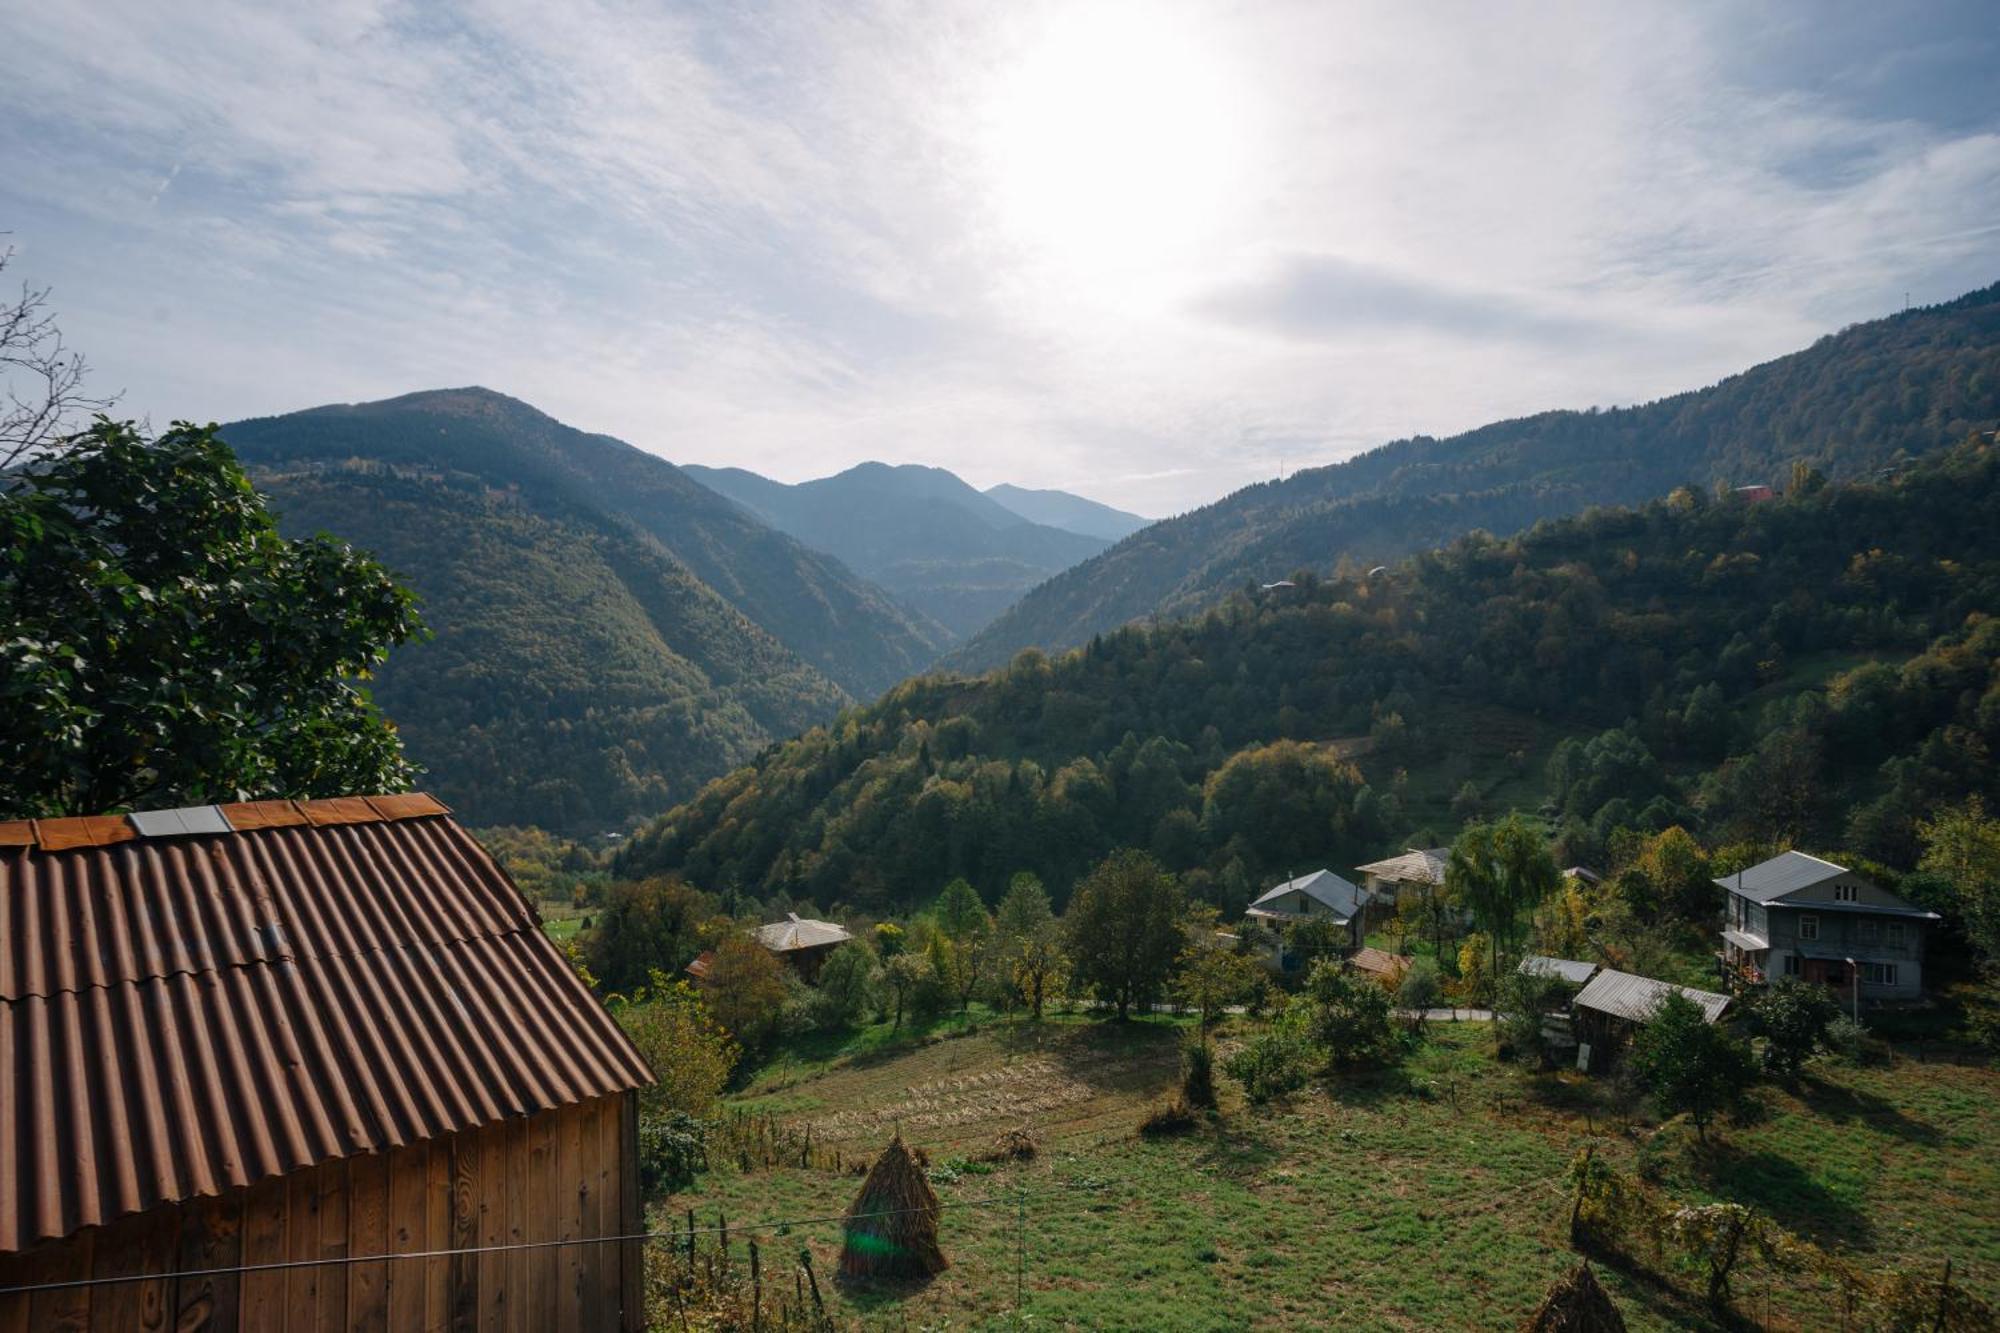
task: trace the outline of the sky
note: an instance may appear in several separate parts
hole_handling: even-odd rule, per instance
[[[7,275],[43,286],[123,416],[222,420],[478,383],[669,458],[804,480],[868,459],[943,465],[974,483],[1061,487],[1155,517],[1409,434],[1441,435],[1541,409],[1634,403],[1705,384],[1850,324],[2000,280],[2000,29],[1988,4],[1257,4],[1167,0],[738,2],[229,0],[0,0],[0,224],[16,251]]]

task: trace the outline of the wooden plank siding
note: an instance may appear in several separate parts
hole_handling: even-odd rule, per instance
[[[311,1258],[378,1255],[631,1234],[643,1216],[636,1190],[635,1094],[622,1093],[376,1154],[333,1160],[215,1197],[167,1205],[13,1255],[0,1256],[0,1287],[85,1278],[151,1275],[132,1282],[0,1298],[0,1333],[44,1329],[307,1333],[331,1330],[473,1329],[520,1333],[566,1328],[586,1333],[636,1333],[642,1326],[639,1242],[582,1244],[438,1258],[321,1265],[266,1273],[176,1276],[198,1270]]]

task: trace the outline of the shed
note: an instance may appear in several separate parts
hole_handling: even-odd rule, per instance
[[[1413,958],[1370,946],[1363,946],[1355,951],[1347,960],[1352,968],[1370,976],[1385,986],[1394,989],[1412,965]]]
[[[173,1329],[370,1328],[640,1329],[641,1260],[636,1166],[636,1090],[653,1080],[642,1059],[549,940],[524,896],[442,804],[422,795],[238,803],[176,812],[0,823],[0,1204],[0,1328]]]
[[[798,917],[797,913],[788,913],[785,921],[760,926],[755,933],[757,941],[808,980],[815,978],[826,957],[831,951],[852,938],[851,933],[836,923]]]
[[[1665,997],[1674,992],[1696,1003],[1709,1023],[1717,1022],[1731,1002],[1729,996],[1603,968],[1581,989],[1573,1004],[1578,1040],[1592,1046],[1591,1066],[1598,1069],[1616,1053],[1634,1029],[1649,1022]]]
[[[1524,975],[1549,977],[1572,987],[1584,987],[1599,970],[1599,965],[1590,962],[1531,955],[1523,958],[1516,969]]]

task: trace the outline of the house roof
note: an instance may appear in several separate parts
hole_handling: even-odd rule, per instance
[[[1359,873],[1392,882],[1441,884],[1444,880],[1449,848],[1412,849],[1401,855],[1357,867]]]
[[[0,1253],[5,1253],[168,1202],[218,1193],[323,1161],[393,1147],[651,1083],[644,1061],[541,930],[534,910],[476,841],[427,796],[207,806],[173,819],[39,820],[0,833]]]
[[[1285,882],[1271,888],[1250,904],[1248,912],[1267,915],[1273,912],[1270,904],[1295,890],[1325,905],[1337,918],[1350,919],[1360,911],[1367,898],[1364,891],[1342,877],[1328,870],[1321,869]]]
[[[1517,968],[1521,974],[1552,977],[1572,984],[1581,985],[1587,983],[1598,970],[1599,965],[1591,962],[1530,955],[1523,958]]]
[[[1733,875],[1716,878],[1713,882],[1727,890],[1759,902],[1768,902],[1848,873],[1847,868],[1801,852],[1788,851]]]
[[[788,913],[786,921],[763,925],[756,930],[756,938],[766,949],[778,953],[836,945],[852,938],[850,932],[835,923],[801,918],[794,913]]]
[[[1348,958],[1348,962],[1357,969],[1379,975],[1394,976],[1407,971],[1413,962],[1412,958],[1396,954],[1370,946],[1365,946],[1358,949]]]
[[[1677,993],[1695,1002],[1702,1010],[1707,1022],[1714,1023],[1731,1002],[1729,996],[1676,985],[1606,968],[1597,973],[1576,997],[1575,1005],[1638,1023],[1648,1022],[1667,993]]]

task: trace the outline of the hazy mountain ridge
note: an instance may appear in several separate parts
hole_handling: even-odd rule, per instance
[[[1099,538],[1114,543],[1150,524],[1153,520],[1062,490],[1025,488],[1007,483],[987,487],[983,494],[1021,517],[1033,522]]]
[[[1835,478],[1851,476],[1958,441],[1968,430],[2000,422],[2000,284],[1950,302],[1860,324],[1711,386],[1634,408],[1551,412],[1489,425],[1445,440],[1419,437],[1388,444],[1351,460],[1250,487],[1188,514],[1157,523],[1035,589],[947,660],[955,668],[978,669],[999,664],[1027,646],[1062,650],[1134,619],[1195,610],[1243,583],[1280,579],[1301,568],[1330,569],[1343,554],[1367,564],[1438,544],[1477,527],[1502,533],[1595,504],[1630,504],[1663,494],[1676,485],[1783,483],[1792,461],[1807,460]]]
[[[1027,589],[1106,548],[1103,539],[1029,521],[942,468],[865,462],[829,477],[788,485],[739,468],[685,467],[686,474],[808,546],[826,552],[958,635],[975,633]]]

